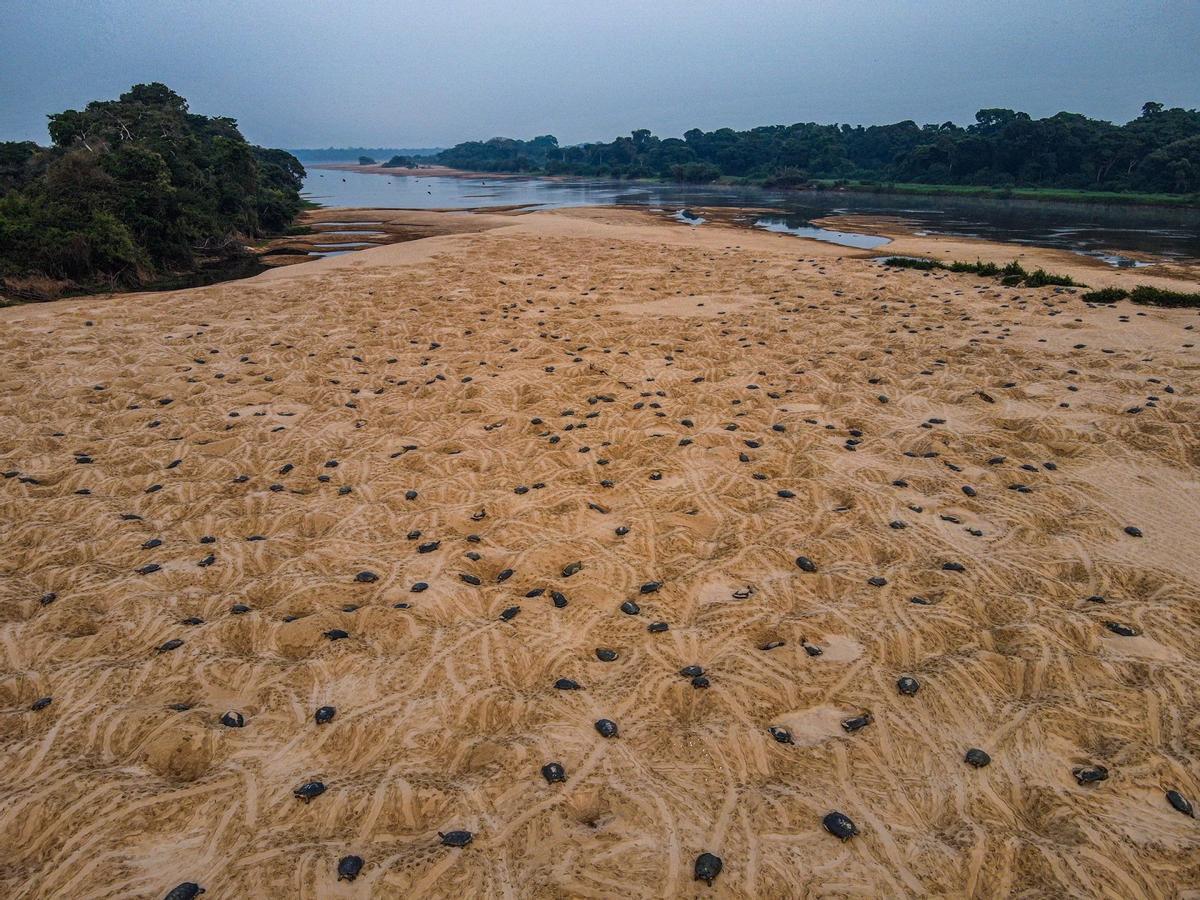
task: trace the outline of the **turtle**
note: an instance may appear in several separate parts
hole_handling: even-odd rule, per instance
[[[193,900],[201,894],[205,893],[205,889],[196,883],[192,882],[183,882],[172,889],[165,895],[164,900]]]
[[[567,597],[562,593],[558,591],[551,591],[550,594],[552,602],[555,607],[560,609],[565,607],[568,603]]]
[[[602,648],[597,648],[595,652],[598,659],[605,662],[611,662],[619,658],[619,653],[617,651],[607,648],[600,647]]]
[[[466,846],[473,841],[473,833],[463,830],[457,830],[444,833],[438,832],[442,846],[461,848]]]
[[[251,611],[251,607],[245,604],[240,603],[232,605],[231,609],[231,613],[237,615],[247,613]]]
[[[1174,809],[1183,814],[1190,817],[1195,818],[1195,814],[1192,804],[1177,790],[1172,789],[1167,791],[1165,795],[1168,802]]]
[[[518,606],[512,606],[505,609],[500,615],[500,619],[503,621],[509,621],[516,617],[522,609]]]
[[[418,545],[417,549],[419,554],[426,554],[437,550],[440,546],[440,541],[429,541]]]
[[[704,675],[704,669],[698,665],[689,665],[679,669],[679,675],[688,678],[692,678]]]
[[[630,527],[623,525],[619,526],[615,529],[615,534],[618,536],[626,536],[630,531]]]
[[[965,566],[960,563],[951,561],[943,563],[942,568],[944,571],[961,572],[965,572]]]
[[[337,868],[338,881],[354,881],[360,873],[364,863],[361,857],[354,855],[349,855],[340,859]]]
[[[44,709],[50,706],[53,701],[53,698],[49,696],[45,696],[36,700],[30,705],[29,709],[36,712]]]
[[[769,651],[784,646],[786,642],[779,640],[772,640],[764,643],[758,648],[763,651]]]
[[[787,744],[793,744],[793,739],[791,733],[786,727],[775,725],[768,727],[768,732],[777,742]]]
[[[626,600],[621,604],[620,609],[623,613],[632,616],[638,615],[641,612],[640,607],[634,600]]]
[[[415,490],[410,489],[406,491],[404,496],[406,500],[411,501],[417,499],[419,493]]]
[[[706,676],[700,675],[691,679],[691,683],[693,687],[699,689],[710,687],[710,681]]]
[[[1141,634],[1140,630],[1133,626],[1113,621],[1105,621],[1105,626],[1108,630],[1120,636],[1129,637],[1137,636]]]
[[[918,681],[914,677],[908,676],[903,676],[897,680],[897,688],[900,694],[907,696],[915,695],[919,689],[920,685]]]
[[[823,655],[823,650],[819,646],[804,642],[802,645],[807,655],[811,657],[817,657]]]
[[[879,576],[875,576],[867,579],[867,584],[877,587],[886,586],[887,582],[886,578]]]
[[[162,567],[158,564],[151,563],[136,569],[137,574],[144,576],[150,574],[160,571]]]
[[[983,768],[990,764],[991,760],[990,755],[981,749],[977,748],[969,748],[964,755],[964,762],[976,768]]]
[[[410,592],[416,593],[420,593],[428,589],[429,586],[427,582],[421,581],[414,583],[410,589]]]
[[[359,583],[373,583],[378,580],[378,576],[374,573],[369,571],[361,571],[355,575],[354,580]]]
[[[219,720],[222,725],[231,728],[242,728],[245,724],[245,719],[242,713],[232,710],[224,713]]]
[[[696,858],[694,866],[694,880],[700,880],[711,886],[723,869],[723,862],[721,858],[711,853],[703,852]]]
[[[579,572],[583,567],[582,561],[575,561],[564,567],[561,572],[561,577],[568,578]]]
[[[560,678],[555,681],[553,686],[555,689],[562,690],[580,690],[582,686],[572,679],[566,678]]]
[[[1080,785],[1085,785],[1107,780],[1108,776],[1108,772],[1107,768],[1101,765],[1078,767],[1072,770],[1072,774]]]
[[[873,723],[873,717],[869,711],[865,711],[856,716],[843,720],[841,723],[842,728],[848,733],[852,733]]]
[[[963,485],[962,488],[962,492],[968,497],[973,497],[977,496],[977,492],[974,488],[969,485]]]
[[[540,596],[545,593],[545,588],[534,588],[526,592],[525,597],[528,598],[535,598]]]
[[[496,579],[497,584],[508,580],[514,574],[514,570],[510,568],[506,568],[497,574]]]
[[[314,718],[315,722],[319,725],[328,723],[333,720],[336,714],[336,708],[332,706],[322,706],[315,711]]]
[[[459,576],[460,580],[467,584],[474,586],[478,586],[482,583],[479,577],[469,573],[460,573]]]
[[[640,594],[645,595],[657,592],[661,588],[662,582],[656,581],[649,581],[641,585],[639,590]]]
[[[322,782],[314,780],[314,781],[307,782],[294,789],[293,795],[307,804],[308,803],[325,792],[326,787]]]
[[[162,653],[173,651],[183,645],[184,641],[178,638],[167,640],[157,648],[157,652]]]
[[[845,842],[858,834],[857,826],[848,816],[837,810],[830,812],[823,817],[822,824],[826,831]]]
[[[647,630],[651,633],[662,633],[669,630],[669,624],[661,621],[658,621],[651,623],[647,626]]]
[[[1129,536],[1138,538],[1143,537],[1143,533],[1139,527],[1130,525],[1124,528],[1124,532]]]
[[[324,632],[323,636],[332,641],[349,638],[349,634],[345,630],[339,629],[331,629]]]
[[[552,762],[544,765],[541,769],[541,774],[549,784],[566,782],[566,775],[565,770],[561,764],[556,762]]]
[[[154,549],[163,545],[164,542],[158,538],[152,538],[142,544],[142,549],[147,550]]]
[[[605,738],[612,738],[618,736],[618,727],[615,722],[607,719],[600,719],[595,722],[594,727],[601,736]]]

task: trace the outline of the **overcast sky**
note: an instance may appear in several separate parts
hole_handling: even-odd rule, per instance
[[[644,126],[665,138],[688,130],[813,121],[861,123],[971,121],[976,108],[1002,105],[1042,117],[1064,109],[1119,122],[1134,118],[1146,99],[1192,108],[1200,106],[1200,0],[996,0],[873,0],[738,0],[470,0],[297,2],[130,0],[0,0],[0,138],[46,141],[45,114],[116,96],[135,82],[163,81],[189,100],[193,112],[236,117],[248,139],[268,146],[445,146],[468,139],[553,133],[563,144],[604,139]]]

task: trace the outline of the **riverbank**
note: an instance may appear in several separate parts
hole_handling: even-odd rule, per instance
[[[1180,894],[1200,880],[1200,831],[1166,801],[1168,789],[1200,802],[1200,752],[1187,738],[1187,711],[1200,705],[1198,312],[1117,305],[1091,309],[1073,289],[1015,289],[965,274],[887,270],[866,252],[719,224],[695,228],[638,210],[609,208],[433,217],[488,226],[270,270],[252,279],[171,293],[97,297],[0,310],[0,481],[2,794],[0,892],[6,896],[159,896],[186,880],[216,896],[335,895],[341,857],[363,858],[355,890],[395,896],[686,896],[701,852],[724,861],[714,891],[732,898],[839,891],[868,896]],[[835,809],[858,826],[845,844],[821,827]],[[977,241],[952,250],[973,259],[993,252]],[[1110,269],[1105,278],[1132,285],[1143,274]],[[444,846],[439,834],[464,831],[468,847]],[[968,749],[987,751],[984,769],[963,762]]]

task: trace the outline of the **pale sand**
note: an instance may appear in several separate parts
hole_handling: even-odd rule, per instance
[[[1167,787],[1200,801],[1200,370],[1195,311],[1086,307],[1075,294],[1001,287],[973,276],[886,271],[857,252],[774,235],[663,223],[642,212],[578,210],[479,220],[488,230],[403,243],[197,290],[38,305],[0,310],[0,456],[13,477],[0,481],[0,848],[0,895],[8,897],[160,897],[181,881],[198,881],[211,897],[1198,896],[1200,825],[1166,804]],[[692,880],[693,860],[706,850],[725,860],[713,888]],[[861,834],[844,844],[821,829],[833,809],[851,816]],[[1108,766],[1109,780],[1083,788],[1070,772],[1082,763]],[[335,881],[340,856],[365,858],[356,882]],[[437,831],[474,831],[466,849],[439,847]],[[291,791],[313,778],[329,789],[305,805]],[[875,723],[849,735],[839,722],[864,709]],[[697,690],[677,670],[696,663],[712,683]],[[963,764],[969,746],[992,754],[988,769]],[[539,768],[561,762],[567,783],[547,785]],[[1112,635],[1105,620],[1138,625],[1140,638]],[[901,674],[922,682],[915,697],[897,693]],[[592,726],[603,716],[621,728],[607,741]],[[218,724],[226,709],[246,716],[242,730]],[[770,725],[790,727],[794,744],[773,741]],[[328,703],[337,718],[317,726],[313,711]],[[616,663],[596,660],[600,645],[621,651]],[[820,567],[807,575],[793,561],[802,553]],[[564,676],[584,689],[554,690]]]

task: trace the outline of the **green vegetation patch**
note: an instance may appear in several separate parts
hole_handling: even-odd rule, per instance
[[[937,269],[955,272],[976,274],[985,277],[998,277],[1005,286],[1041,287],[1046,286],[1081,286],[1068,276],[1051,274],[1040,268],[1028,273],[1018,262],[1014,261],[1002,267],[990,262],[977,261],[973,263],[958,261],[944,263],[932,259],[894,256],[884,258],[883,262],[886,266],[927,271]]]
[[[1088,302],[1109,304],[1126,299],[1138,304],[1168,307],[1191,308],[1200,308],[1200,292],[1183,292],[1164,290],[1146,285],[1140,285],[1130,291],[1120,288],[1106,288],[1084,294],[1082,298]]]

